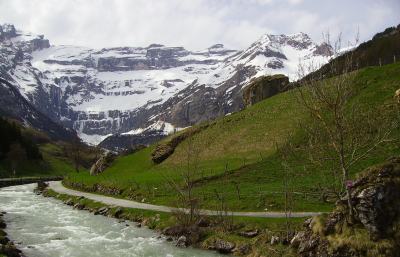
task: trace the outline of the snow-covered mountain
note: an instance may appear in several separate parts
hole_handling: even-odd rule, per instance
[[[44,37],[18,31],[11,25],[2,25],[0,29],[0,76],[14,85],[27,100],[52,119],[76,130],[84,141],[95,144],[113,134],[138,135],[144,131],[155,130],[163,134],[239,110],[243,107],[241,89],[254,77],[279,73],[289,76],[291,80],[295,80],[299,60],[322,64],[327,62],[331,54],[330,47],[324,44],[317,45],[304,33],[289,35],[265,35],[246,49],[242,51],[227,49],[221,44],[214,45],[202,51],[189,51],[182,47],[169,47],[157,44],[153,44],[147,47],[126,47],[95,49],[73,46],[51,46]]]

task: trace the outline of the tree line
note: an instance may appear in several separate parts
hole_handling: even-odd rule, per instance
[[[8,161],[14,174],[16,173],[17,166],[21,161],[28,160],[42,160],[42,156],[38,147],[31,139],[23,135],[20,125],[15,122],[10,121],[0,116],[0,161]]]

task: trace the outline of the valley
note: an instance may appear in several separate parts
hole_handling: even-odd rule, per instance
[[[36,35],[16,30],[13,25],[4,25],[2,45],[2,76],[15,86],[28,101],[56,122],[75,130],[84,141],[95,145],[113,134],[132,135],[139,135],[146,131],[152,131],[162,135],[166,135],[197,123],[225,115],[243,109],[241,90],[251,79],[263,75],[284,74],[292,80],[296,78],[299,59],[312,63],[325,64],[333,53],[328,45],[315,43],[308,35],[301,33],[290,35],[264,35],[247,49],[240,51],[227,49],[220,43],[201,51],[192,52],[182,47],[169,47],[158,44],[153,44],[147,47],[130,47],[106,48],[99,50],[74,46],[52,46],[43,35]],[[148,137],[147,143],[154,143],[154,137]]]
[[[343,43],[340,35],[335,42],[325,33],[320,43],[304,32],[284,34],[269,30],[239,50],[219,43],[201,49],[189,50],[194,44],[186,46],[154,43],[134,45],[141,40],[131,40],[133,46],[115,46],[114,38],[89,46],[60,44],[57,35],[53,43],[51,38],[5,23],[0,26],[0,187],[0,257],[159,256],[177,257],[181,256],[314,257],[397,257],[400,252],[400,100],[400,25],[389,27],[362,42]]]
[[[195,191],[203,197],[202,204],[209,209],[218,205],[216,194],[224,195],[227,203],[232,205],[230,209],[247,211],[262,210],[266,207],[271,211],[284,209],[283,189],[284,185],[284,171],[276,147],[288,140],[293,140],[298,145],[304,144],[303,133],[297,125],[307,118],[296,100],[295,92],[289,91],[275,96],[239,112],[209,123],[206,128],[194,135],[190,146],[197,151],[197,165],[200,172],[195,175]],[[184,142],[175,149],[173,154],[160,164],[154,164],[150,158],[156,144],[130,155],[120,157],[104,172],[94,177],[86,173],[73,173],[65,179],[66,185],[88,191],[95,191],[97,186],[102,184],[103,190],[97,192],[103,194],[112,194],[120,197],[164,205],[174,205],[176,191],[172,190],[167,178],[174,177],[179,179],[186,168],[188,142]],[[393,93],[400,78],[399,64],[382,67],[368,68],[360,71],[357,76],[361,90],[355,101],[360,101],[389,115],[397,108],[393,99]],[[331,184],[332,180],[325,178],[326,174],[316,171],[312,164],[305,161],[307,150],[300,149],[293,161],[295,166],[291,180],[296,191],[294,211],[313,211],[330,210],[333,203],[325,203],[321,200],[322,194],[321,189]],[[398,143],[393,143],[362,162],[352,171],[353,175],[372,164],[384,161],[386,157],[399,154]],[[172,135],[164,139],[165,143],[175,137]],[[394,133],[398,136],[398,128]]]

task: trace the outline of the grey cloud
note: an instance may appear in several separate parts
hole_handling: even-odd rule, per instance
[[[13,23],[23,30],[46,35],[53,44],[69,44],[89,46],[98,48],[108,46],[145,46],[155,42],[170,45],[181,45],[191,49],[203,49],[215,43],[224,43],[230,47],[240,49],[245,47],[265,33],[295,33],[301,31],[308,33],[315,39],[319,40],[323,32],[329,31],[333,34],[343,32],[345,38],[351,38],[359,27],[362,40],[368,39],[375,33],[387,27],[400,23],[400,2],[396,0],[356,0],[352,1],[338,0],[319,1],[315,0],[112,0],[0,0],[0,21]]]

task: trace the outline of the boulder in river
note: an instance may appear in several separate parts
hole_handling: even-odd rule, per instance
[[[179,237],[176,243],[176,246],[179,247],[187,247],[188,245],[188,241],[186,237],[186,236],[183,235]]]

